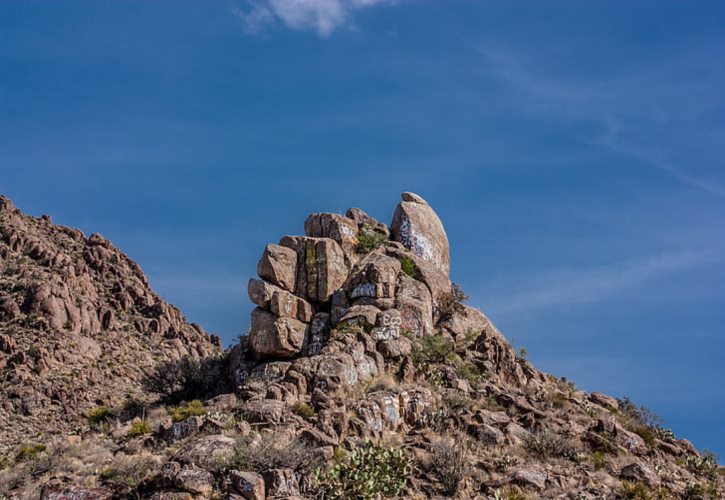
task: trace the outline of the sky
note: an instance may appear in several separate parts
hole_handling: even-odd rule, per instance
[[[142,266],[156,291],[228,344],[248,327],[251,308],[245,288],[265,244],[285,234],[302,234],[304,218],[311,212],[341,212],[354,205],[388,223],[402,191],[414,191],[426,198],[442,218],[451,243],[452,276],[517,348],[525,347],[537,368],[574,380],[580,388],[628,397],[658,413],[676,433],[725,457],[725,56],[725,3],[626,0],[556,2],[377,0],[126,0],[122,2],[0,0],[0,191],[28,214],[50,214],[55,222],[104,234]]]

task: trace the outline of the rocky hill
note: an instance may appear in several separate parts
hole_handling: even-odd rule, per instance
[[[131,415],[114,400],[98,398],[102,406],[86,410],[86,431],[70,439],[27,439],[5,453],[5,471],[0,473],[0,493],[18,498],[230,498],[234,499],[373,498],[588,499],[719,498],[723,488],[722,471],[714,458],[663,428],[655,415],[627,400],[578,390],[572,382],[540,372],[512,347],[482,312],[465,305],[466,295],[449,279],[449,244],[443,225],[429,204],[416,194],[404,193],[389,227],[354,207],[345,214],[311,214],[304,223],[305,236],[287,236],[265,247],[247,291],[255,306],[250,332],[224,356],[224,364],[200,362],[209,359],[202,331],[188,326],[150,292],[141,300],[130,282],[147,291],[140,270],[99,237],[86,238],[42,220],[24,218],[3,201],[3,265],[10,269],[9,256],[44,271],[42,282],[54,282],[53,292],[38,292],[29,284],[16,290],[16,274],[3,273],[11,306],[3,307],[7,323],[17,326],[2,338],[12,351],[4,358],[7,372],[20,365],[48,403],[37,406],[36,418],[57,405],[57,419],[72,409],[55,402],[49,373],[28,340],[53,334],[54,349],[79,353],[70,343],[84,337],[122,350],[123,343],[177,349],[143,377],[134,369],[118,372],[132,360],[112,356],[113,366],[99,366],[110,348],[101,347],[93,365],[98,377],[165,395],[159,402],[147,394],[141,411]],[[54,247],[41,251],[4,233],[11,217],[26,224],[22,234],[53,234]],[[23,412],[23,397],[14,396],[3,418],[18,419]],[[70,271],[52,268],[61,249],[75,257]],[[71,290],[90,289],[69,306],[71,276],[85,276]],[[113,265],[122,266],[125,286],[112,284]],[[126,334],[92,335],[121,323]],[[209,383],[217,374],[222,365],[226,379]],[[9,361],[26,352],[22,363]],[[13,395],[25,385],[16,381]]]
[[[86,237],[81,231],[53,224],[47,215],[39,218],[23,215],[7,197],[0,197],[0,382],[0,449],[14,447],[32,439],[47,439],[48,435],[82,432],[87,412],[99,406],[117,407],[127,401],[148,401],[150,396],[141,382],[145,373],[161,361],[177,359],[187,356],[206,357],[219,349],[219,340],[210,338],[199,325],[190,325],[179,311],[152,292],[140,267],[99,234]]]

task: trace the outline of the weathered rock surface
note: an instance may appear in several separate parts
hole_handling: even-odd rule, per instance
[[[265,249],[257,267],[257,273],[263,279],[289,291],[294,291],[296,281],[298,258],[297,254],[294,250],[280,245],[268,244]]]
[[[298,264],[296,278],[295,293],[312,302],[326,302],[331,296],[344,282],[347,276],[348,269],[343,251],[337,242],[329,238],[317,238],[293,236],[285,236],[279,244],[296,252]]]
[[[391,235],[394,240],[400,242],[416,255],[433,264],[448,276],[450,269],[450,253],[448,239],[440,219],[427,202],[413,193],[404,193],[402,197],[403,201],[397,206],[391,225]]]
[[[8,449],[28,440],[32,436],[40,437],[52,433],[74,432],[88,425],[86,413],[94,407],[120,405],[129,398],[149,399],[143,379],[158,363],[188,357],[199,359],[219,352],[219,339],[208,335],[199,325],[189,324],[179,310],[167,303],[152,291],[140,267],[98,233],[87,237],[79,230],[53,224],[49,217],[31,217],[20,212],[7,198],[0,196],[0,381],[0,449]]]
[[[285,357],[293,356],[301,351],[304,341],[307,327],[305,323],[289,317],[281,317],[257,307],[252,314],[252,321],[250,335],[250,341],[253,351],[260,357],[268,356]]]
[[[305,221],[305,236],[288,236],[265,250],[259,266],[260,278],[248,281],[249,298],[258,306],[253,312],[251,332],[228,352],[225,364],[232,387],[224,394],[192,395],[206,401],[174,401],[174,407],[145,406],[139,415],[135,401],[114,407],[113,419],[101,417],[99,425],[49,443],[48,451],[33,447],[0,450],[0,464],[11,463],[10,469],[0,470],[0,495],[15,498],[128,498],[177,499],[208,498],[250,499],[359,498],[359,488],[389,482],[395,467],[357,484],[364,460],[390,460],[407,470],[398,498],[647,498],[716,498],[725,485],[716,465],[666,429],[648,426],[634,405],[599,393],[587,394],[566,381],[541,372],[514,350],[484,313],[461,303],[466,297],[448,278],[441,247],[430,255],[386,238],[388,229],[356,208],[345,215],[314,214]],[[95,287],[68,308],[63,285],[73,297],[75,271],[57,283],[41,279],[20,294],[3,275],[0,299],[0,320],[11,327],[0,332],[0,368],[13,385],[8,398],[0,402],[6,415],[39,423],[60,414],[54,407],[76,403],[75,394],[55,390],[61,376],[82,376],[89,387],[113,375],[121,391],[132,374],[113,367],[150,345],[174,346],[169,355],[159,346],[151,352],[162,357],[203,356],[187,336],[194,333],[174,323],[174,311],[144,292],[138,279],[131,286]],[[120,258],[105,239],[97,235],[88,240],[70,229],[62,245],[86,249],[109,281]],[[16,331],[26,321],[43,321],[34,328],[60,338],[59,342],[31,345]],[[418,195],[403,193],[404,212],[428,214],[428,204]],[[442,228],[415,222],[424,241],[441,241]],[[183,383],[193,386],[220,372],[201,368]],[[52,267],[55,254],[32,245],[31,254]],[[326,479],[315,471],[334,465],[351,468]],[[367,443],[392,449],[352,455]],[[4,236],[0,243],[0,266],[11,253]],[[337,496],[320,490],[319,479],[341,490]],[[18,219],[17,228],[50,222]],[[66,330],[53,330],[60,321],[69,321]],[[139,335],[123,335],[131,327]],[[57,371],[68,364],[73,371]],[[18,272],[10,265],[7,276]],[[201,328],[190,326],[201,337]]]

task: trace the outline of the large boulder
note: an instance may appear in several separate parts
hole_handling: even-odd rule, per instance
[[[638,462],[634,462],[622,468],[620,472],[620,477],[623,479],[643,483],[651,487],[656,487],[661,484],[661,480],[658,474],[646,464]]]
[[[291,249],[280,245],[268,244],[265,248],[263,254],[258,263],[257,270],[258,275],[265,280],[285,289],[289,291],[294,291],[297,272],[297,253]]]
[[[304,223],[305,233],[308,237],[325,238],[330,238],[336,241],[342,249],[350,262],[355,258],[355,248],[357,243],[358,225],[354,220],[337,214],[329,213],[316,213],[309,216]]]
[[[266,497],[264,480],[262,476],[254,472],[231,470],[229,476],[234,490],[247,500],[265,500]]]
[[[403,193],[402,197],[403,201],[396,208],[391,225],[391,235],[393,240],[398,241],[415,254],[427,261],[432,263],[448,276],[450,269],[450,255],[448,239],[440,219],[427,202],[417,195],[410,193]]]
[[[355,266],[349,278],[344,286],[352,300],[364,297],[377,298],[395,298],[397,277],[401,269],[401,263],[397,258],[389,256],[381,252],[373,252]]]
[[[328,238],[320,238],[293,236],[284,236],[280,242],[281,245],[294,251],[297,256],[297,276],[295,290],[296,294],[312,302],[324,303],[328,301],[334,292],[340,288],[347,278],[348,268],[344,254],[340,246],[335,240]]]
[[[429,289],[421,282],[401,273],[398,278],[395,305],[401,316],[400,326],[416,337],[430,335],[433,331],[433,315],[432,298]]]
[[[267,309],[278,316],[285,317],[294,318],[304,322],[308,322],[312,319],[314,312],[310,303],[299,297],[270,283],[260,279],[250,278],[248,285],[248,294],[253,303],[262,308]]]
[[[303,346],[308,325],[293,318],[281,317],[257,307],[252,311],[252,323],[250,333],[250,344],[253,351],[258,357],[290,357],[300,352]]]

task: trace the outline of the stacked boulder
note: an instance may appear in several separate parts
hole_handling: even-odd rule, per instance
[[[243,402],[240,409],[250,421],[290,426],[320,446],[336,445],[347,439],[365,439],[412,427],[435,418],[441,395],[420,384],[414,354],[426,336],[437,335],[454,345],[471,346],[462,353],[466,361],[487,372],[489,379],[520,384],[541,383],[542,377],[519,358],[490,321],[480,311],[462,304],[449,277],[450,262],[448,239],[438,216],[426,201],[412,193],[404,193],[389,227],[354,207],[344,215],[324,213],[310,215],[304,223],[305,236],[283,236],[279,243],[266,245],[257,267],[258,278],[249,279],[248,292],[255,305],[250,331],[230,352],[231,377]],[[384,379],[400,381],[399,389],[377,392],[358,399],[339,396]],[[445,386],[471,392],[471,387],[453,367],[442,367],[440,371]],[[314,425],[296,420],[289,413],[295,405],[310,405],[315,413]]]
[[[388,342],[398,339],[402,329],[420,337],[432,333],[437,299],[450,292],[451,284],[448,275],[450,265],[448,239],[438,216],[422,198],[412,193],[404,193],[390,228],[356,208],[348,210],[345,216],[329,213],[311,214],[305,222],[305,236],[285,236],[276,244],[267,245],[257,266],[258,278],[249,279],[248,290],[250,298],[257,306],[253,312],[249,342],[256,359],[284,358],[318,354],[328,331],[339,323],[358,323],[370,328],[376,341]],[[362,230],[368,238],[376,238],[380,245],[366,253],[361,253],[359,238]],[[402,263],[408,264],[404,273]]]

